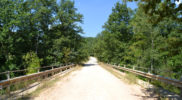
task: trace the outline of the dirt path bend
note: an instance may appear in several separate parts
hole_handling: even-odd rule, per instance
[[[113,75],[109,72],[104,69],[97,64],[97,60],[95,58],[91,57],[90,59],[81,70],[76,71],[71,73],[70,75],[66,77],[66,79],[56,83],[56,85],[47,90],[43,92],[37,97],[33,98],[36,100],[147,100],[142,98],[143,97],[146,95],[143,93],[141,88],[135,85],[129,85],[123,82],[119,79]]]

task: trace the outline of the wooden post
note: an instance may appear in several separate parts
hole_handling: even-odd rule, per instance
[[[54,66],[52,66],[52,71],[54,68]],[[52,72],[52,77],[54,74],[54,72]]]
[[[7,76],[7,80],[11,79],[10,78],[10,71],[8,71],[6,75]]]
[[[7,80],[10,80],[10,71],[8,71],[6,75],[7,76]],[[10,84],[7,88],[8,95],[10,98]]]
[[[180,89],[180,96],[182,99],[182,86]],[[180,80],[181,82],[182,80],[182,75]]]
[[[38,74],[40,72],[40,68],[38,68]]]
[[[151,71],[150,68],[148,68],[148,72],[150,75]]]
[[[135,66],[133,66],[133,70],[135,70]]]

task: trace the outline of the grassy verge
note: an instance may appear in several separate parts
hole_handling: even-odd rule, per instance
[[[109,66],[105,64],[100,62],[99,65],[111,73],[115,76],[120,79],[126,83],[131,84],[137,84],[137,78],[134,74],[130,73],[123,73],[117,70],[116,70]]]
[[[70,71],[68,72],[63,73],[63,75],[58,75],[52,79],[51,80],[49,79],[43,80],[39,86],[38,86],[36,90],[28,94],[27,94],[19,99],[17,100],[25,100],[30,99],[37,96],[42,92],[45,90],[50,88],[54,86],[57,82],[66,77],[70,75],[73,71],[80,70],[81,70],[82,66],[77,65],[77,66]]]
[[[131,73],[120,70],[117,69],[117,70],[106,64],[100,62],[99,64],[102,66],[100,67],[102,67],[114,75],[118,78],[125,82],[125,83],[132,84],[137,84],[144,88],[145,90],[144,92],[152,98],[157,98],[157,100],[173,100],[171,99],[178,100],[182,100],[182,98],[181,98],[174,93],[170,92],[166,90],[164,89],[166,88],[159,87],[154,84],[151,84],[154,82],[158,82],[154,80],[152,80],[152,82],[150,81],[150,83],[149,83],[145,81],[149,81],[151,79],[148,79],[143,77],[137,76]]]

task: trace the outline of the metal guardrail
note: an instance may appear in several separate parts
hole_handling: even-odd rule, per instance
[[[133,65],[129,65],[131,68],[140,70],[140,71],[143,71],[143,72],[148,72],[148,73],[155,73],[155,74],[158,74],[158,73],[162,72],[164,73],[167,72],[167,73],[171,73],[171,74],[175,73],[175,75],[179,75],[179,76],[182,75],[181,72],[177,72],[178,73],[175,72],[170,70],[166,70],[166,69],[157,69],[155,68],[156,69],[146,68],[147,67],[133,66]],[[123,66],[128,68],[128,65],[123,65]],[[117,65],[117,64],[111,64],[111,65]],[[106,63],[109,64],[109,63]],[[122,65],[119,65],[122,66]],[[132,66],[132,67],[131,66]],[[141,70],[140,69],[141,69]]]
[[[136,71],[134,66],[133,69],[127,68],[124,66],[124,67],[113,65],[107,64],[109,65],[116,69],[117,69],[129,72],[133,73],[137,75],[138,75],[151,79],[159,81],[172,85],[176,87],[179,87],[181,92],[180,95],[181,99],[182,97],[182,76],[180,80],[173,79],[171,78],[165,77],[158,75],[153,74],[144,72],[137,70]]]
[[[155,80],[162,81],[160,82],[165,82],[165,83],[173,85],[173,86],[182,88],[182,81],[180,80],[173,79],[166,77],[165,77],[158,75],[153,74],[144,72],[137,70],[124,67],[107,64],[109,65],[116,69],[118,69],[130,72],[141,76]]]
[[[16,83],[25,81],[30,80],[36,79],[42,77],[44,77],[50,75],[54,75],[56,73],[61,72],[65,70],[69,69],[75,66],[73,63],[72,65],[70,65],[62,67],[56,68],[49,70],[48,70],[41,72],[36,73],[28,75],[17,77],[11,79],[5,80],[0,81],[0,89],[6,88],[7,87]]]
[[[108,64],[111,66],[116,69],[119,69],[133,73],[144,77],[156,80],[167,83],[168,84],[174,85],[174,86],[182,88],[182,81],[174,79],[168,78],[169,77],[164,77],[162,76],[149,73],[144,72],[137,70],[132,69],[124,67],[122,67]]]
[[[113,68],[119,69],[133,73],[144,77],[152,79],[161,81],[175,86],[177,87],[181,87],[182,89],[182,81],[174,79],[168,78],[169,77],[164,77],[159,75],[155,75],[153,74],[140,71],[127,68],[116,66],[114,66],[112,65]]]

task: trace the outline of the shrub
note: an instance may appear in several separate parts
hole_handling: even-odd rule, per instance
[[[28,70],[26,74],[31,74],[37,72],[38,69],[36,69],[40,67],[40,64],[42,60],[41,58],[40,60],[36,53],[32,52],[28,52],[27,54],[23,56],[24,62],[25,60],[24,64]]]

